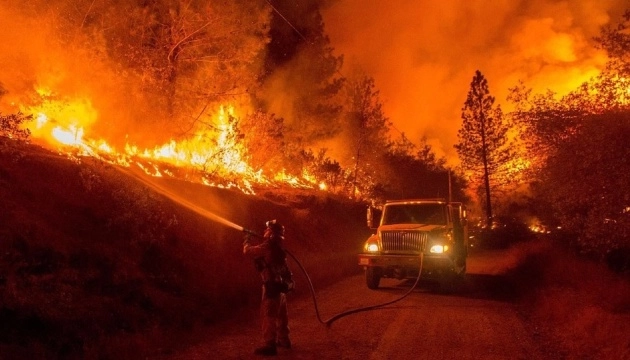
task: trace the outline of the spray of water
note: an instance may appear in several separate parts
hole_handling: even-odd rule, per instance
[[[149,180],[146,175],[136,173],[131,170],[120,167],[114,167],[124,173],[132,176],[156,192],[195,212],[200,215],[208,219],[248,234],[260,237],[260,235],[221,217],[175,194],[154,182]],[[394,300],[372,306],[362,307],[345,311],[337,314],[326,320],[323,320],[320,315],[313,285],[309,276],[306,270],[296,257],[292,253],[285,249],[286,253],[295,261],[303,272],[309,285],[317,317],[319,321],[329,327],[331,326],[333,322],[341,318],[355,313],[372,310],[384,307],[397,302],[408,296],[418,285],[422,271],[419,271],[416,281],[412,287],[405,294]],[[420,261],[420,269],[422,269],[423,254],[421,252]]]
[[[255,235],[245,228],[215,214],[191,202],[150,180],[147,176],[138,174],[130,169],[121,167],[115,166],[116,169],[128,175],[130,175],[154,191],[189,209],[202,216],[208,219],[240,231],[250,233]]]

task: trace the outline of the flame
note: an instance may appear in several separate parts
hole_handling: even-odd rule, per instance
[[[34,141],[66,153],[70,156],[86,156],[95,157],[113,164],[127,167],[136,166],[149,176],[181,178],[220,188],[237,189],[247,194],[255,194],[254,187],[284,185],[298,188],[327,190],[327,185],[305,169],[300,175],[289,174],[284,170],[276,174],[264,174],[262,169],[254,169],[248,162],[247,150],[239,141],[239,135],[232,119],[236,118],[237,111],[230,105],[221,106],[213,117],[212,129],[200,130],[189,137],[179,140],[172,139],[166,143],[152,148],[140,148],[135,144],[126,142],[123,149],[118,150],[106,140],[89,136],[90,128],[99,116],[88,99],[57,99],[55,92],[47,88],[41,87],[35,90],[42,100],[39,105],[28,107],[20,107],[21,112],[37,114],[30,128]]]
[[[77,146],[83,144],[83,135],[84,131],[83,128],[78,128],[74,125],[70,125],[68,129],[63,128],[58,126],[52,129],[52,136],[56,139],[62,144],[67,145],[73,145]]]

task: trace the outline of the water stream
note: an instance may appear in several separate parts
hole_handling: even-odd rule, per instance
[[[150,177],[143,174],[139,175],[131,169],[118,166],[113,166],[118,170],[133,177],[156,192],[160,194],[206,218],[210,220],[232,228],[242,232],[244,231],[249,232],[244,227],[234,223],[209,211],[166,189],[150,179]]]

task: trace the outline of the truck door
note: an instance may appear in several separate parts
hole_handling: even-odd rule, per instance
[[[467,255],[467,234],[466,227],[465,210],[463,204],[459,203],[455,203],[451,205],[451,210],[453,222],[453,234],[455,242],[455,252],[465,258]]]

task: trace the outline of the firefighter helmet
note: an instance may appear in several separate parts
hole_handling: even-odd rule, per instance
[[[266,222],[267,229],[270,231],[271,235],[282,236],[284,235],[284,226],[283,226],[274,219]]]

